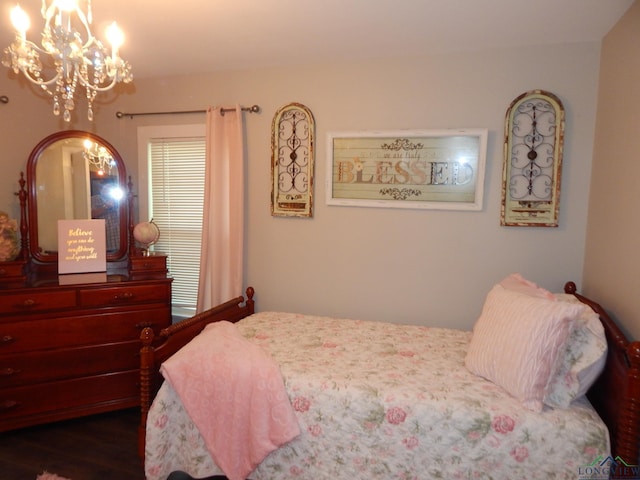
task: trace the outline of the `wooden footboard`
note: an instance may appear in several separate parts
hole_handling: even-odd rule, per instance
[[[618,456],[629,465],[640,465],[640,341],[629,342],[623,333],[602,307],[597,303],[577,293],[576,286],[573,282],[568,282],[565,286],[565,292],[575,295],[579,300],[588,305],[599,315],[605,330],[608,344],[608,352],[606,364],[602,374],[586,395],[609,429],[611,440],[612,455],[615,460]]]
[[[138,436],[138,447],[139,455],[144,458],[146,422],[150,406],[162,382],[162,377],[159,370],[162,363],[202,331],[207,324],[225,320],[234,323],[245,317],[254,313],[254,298],[255,290],[249,286],[246,291],[247,298],[237,297],[183,321],[162,329],[157,337],[151,328],[145,328],[141,333],[140,337],[142,344],[140,352],[140,389],[141,415]]]

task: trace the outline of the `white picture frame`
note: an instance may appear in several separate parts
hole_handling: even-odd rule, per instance
[[[480,211],[483,207],[483,193],[488,131],[482,128],[464,129],[410,130],[350,132],[329,132],[327,142],[327,157],[326,204],[337,206]]]

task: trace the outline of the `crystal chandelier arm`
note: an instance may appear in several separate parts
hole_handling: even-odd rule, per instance
[[[43,91],[47,92],[48,94],[52,95],[53,93],[45,88],[51,85],[55,84],[60,76],[61,75],[57,74],[49,80],[45,80],[40,77],[33,77],[31,73],[28,69],[21,68],[21,70],[27,79],[34,84],[42,87]]]
[[[44,80],[40,75],[42,70],[39,59],[39,53],[49,55],[46,51],[29,41],[24,40],[18,35],[13,44],[4,51],[11,57],[2,63],[13,68],[14,72],[22,71],[25,77],[31,82],[42,87],[44,91],[48,91],[44,88],[54,83],[58,80],[59,74],[48,80]]]
[[[16,40],[13,44],[18,43],[22,46],[27,46],[32,50],[33,50],[39,54],[43,54],[47,55],[51,53],[47,51],[38,45],[28,40],[24,40],[20,43],[20,37],[16,35]]]

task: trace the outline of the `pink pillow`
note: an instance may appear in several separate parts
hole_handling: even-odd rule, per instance
[[[582,312],[581,306],[565,302],[553,301],[509,290],[498,284],[488,294],[480,316],[475,325],[465,361],[466,367],[473,373],[489,380],[500,386],[517,399],[527,408],[534,411],[542,411],[546,386],[562,346],[564,346],[574,319]]]
[[[531,296],[548,299],[549,300],[556,300],[554,294],[540,287],[536,284],[524,278],[519,273],[515,273],[510,275],[501,281],[500,285],[509,290],[526,294]]]

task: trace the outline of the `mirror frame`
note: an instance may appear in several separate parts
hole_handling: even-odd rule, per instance
[[[116,163],[118,170],[118,184],[128,194],[119,205],[120,234],[118,251],[107,253],[107,262],[119,261],[125,258],[128,250],[128,198],[130,194],[126,180],[126,170],[124,162],[117,150],[108,142],[96,134],[79,130],[67,130],[58,132],[48,136],[38,143],[32,151],[27,162],[27,187],[28,197],[27,201],[28,213],[28,234],[29,238],[28,245],[30,258],[42,263],[52,263],[58,261],[58,253],[44,253],[40,251],[38,233],[37,194],[36,171],[37,163],[41,155],[46,148],[61,140],[77,138],[83,140],[88,138],[94,142],[102,144],[110,153]]]

